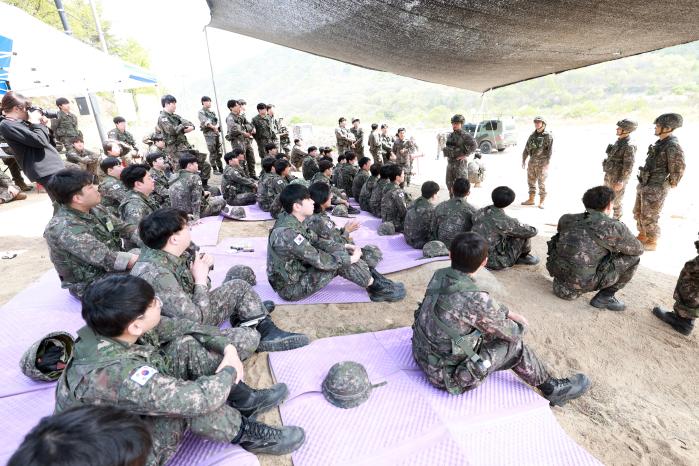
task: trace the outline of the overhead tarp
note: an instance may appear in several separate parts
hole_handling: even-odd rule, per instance
[[[359,66],[475,91],[482,91],[534,78],[688,42],[699,40],[699,0],[669,0],[662,2],[643,2],[632,0],[597,1],[555,0],[309,0],[207,0],[211,11],[211,26]]]
[[[110,91],[154,85],[158,82],[151,73],[141,68],[124,62],[117,57],[109,55],[98,49],[69,36],[37,19],[17,8],[0,2],[0,88],[8,82],[12,89],[26,96],[61,95],[75,95],[103,91]]]

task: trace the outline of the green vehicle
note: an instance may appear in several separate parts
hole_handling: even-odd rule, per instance
[[[495,150],[502,152],[508,147],[516,145],[516,127],[514,118],[507,119],[493,119],[481,121],[478,125],[471,123],[464,124],[463,128],[471,134],[475,138],[481,153],[487,154]]]

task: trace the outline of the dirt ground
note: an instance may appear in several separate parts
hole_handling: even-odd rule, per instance
[[[588,305],[591,294],[572,302],[557,299],[551,292],[551,280],[543,264],[492,273],[485,271],[478,274],[498,301],[525,315],[530,323],[525,340],[558,377],[582,370],[593,380],[589,394],[553,412],[567,433],[606,465],[699,465],[699,405],[696,401],[696,388],[699,384],[695,361],[699,345],[696,334],[685,338],[650,315],[653,305],[672,306],[672,293],[679,270],[684,262],[696,254],[692,243],[697,233],[696,184],[697,174],[690,171],[696,166],[689,155],[697,146],[687,145],[688,173],[678,189],[670,194],[663,218],[664,235],[657,252],[644,254],[637,275],[618,296],[628,304],[625,312],[600,311]],[[579,127],[560,131],[565,136],[556,138],[549,188],[551,202],[546,210],[512,206],[509,213],[538,227],[541,234],[533,240],[534,253],[545,259],[546,241],[555,231],[556,222],[561,213],[582,211],[580,199],[585,189],[601,181],[600,164],[612,128]],[[406,284],[407,296],[402,302],[378,306],[372,303],[295,306],[279,306],[272,316],[281,328],[306,333],[313,339],[412,325],[412,315],[434,270],[447,264],[436,262],[389,276]],[[0,260],[0,276],[4,277],[0,300],[1,305],[51,267],[42,231],[51,211],[44,194],[32,194],[29,200],[0,207],[0,251],[16,250],[21,252],[14,260]],[[488,177],[482,189],[473,192],[472,203],[485,206],[492,188],[504,184],[514,187],[521,199],[526,193],[526,179],[520,165],[520,150],[514,149],[487,157]],[[272,383],[266,354],[258,354],[246,362],[246,380],[254,386],[266,386]],[[220,236],[265,236],[271,223],[225,222]],[[421,161],[419,182],[431,178],[443,183],[444,160],[435,161],[431,147]],[[636,185],[632,183],[626,193],[626,219],[633,232],[635,228],[630,214]],[[290,457],[260,456],[261,465],[291,465]],[[262,417],[265,422],[280,423],[277,410]],[[643,136],[638,148],[646,147],[653,134]],[[638,150],[637,165],[644,159],[645,148]],[[520,140],[525,138],[529,129],[522,129]]]

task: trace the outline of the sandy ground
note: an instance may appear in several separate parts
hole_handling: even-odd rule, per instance
[[[588,374],[594,383],[588,395],[553,412],[570,436],[606,464],[624,465],[699,464],[699,407],[695,395],[699,380],[694,363],[699,346],[696,333],[689,337],[680,336],[649,314],[654,305],[672,306],[672,293],[681,264],[696,254],[693,245],[699,223],[697,216],[696,163],[691,159],[699,144],[688,141],[691,129],[678,134],[685,146],[688,164],[686,179],[669,197],[663,217],[664,236],[657,252],[644,254],[637,276],[619,295],[627,304],[627,311],[618,314],[589,307],[590,294],[572,302],[562,301],[551,294],[551,281],[543,264],[492,273],[478,273],[498,300],[528,317],[530,324],[525,340],[559,377],[579,370]],[[540,235],[533,240],[534,252],[544,259],[547,239],[554,233],[557,220],[562,213],[582,211],[580,199],[585,189],[601,181],[600,162],[614,128],[584,126],[557,130],[549,185],[550,201],[546,210],[513,206],[509,213],[540,228]],[[313,339],[412,325],[412,315],[434,270],[446,264],[437,262],[389,276],[405,283],[408,294],[404,301],[387,305],[361,304],[279,306],[272,316],[281,328],[306,333]],[[51,267],[41,233],[51,211],[45,194],[31,194],[29,200],[0,207],[0,250],[20,250],[18,258],[0,261],[0,276],[4,277],[0,300],[1,305]],[[473,192],[472,203],[485,206],[493,187],[507,183],[518,192],[518,201],[526,195],[526,178],[519,165],[520,150],[514,149],[487,157],[488,177],[482,188]],[[256,355],[246,362],[246,380],[254,386],[266,386],[272,383],[266,355]],[[224,222],[220,236],[265,236],[271,223]],[[424,143],[427,154],[420,162],[420,181],[431,178],[443,184],[444,160],[435,161],[432,144]],[[290,457],[260,457],[261,465],[290,465]],[[635,187],[633,182],[626,193],[626,221],[630,220]],[[652,141],[652,133],[639,136],[639,147],[644,148]],[[262,417],[265,422],[280,423],[277,410]],[[523,143],[529,129],[522,129],[520,138]],[[636,165],[643,160],[645,149],[641,149]],[[628,225],[635,231],[632,219]]]

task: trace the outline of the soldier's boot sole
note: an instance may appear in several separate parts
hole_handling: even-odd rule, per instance
[[[259,423],[251,420],[246,420],[243,427],[244,431],[242,437],[238,443],[244,449],[252,453],[259,454],[282,455],[291,453],[299,448],[305,442],[305,433],[302,428],[295,426],[283,426],[278,428]]]
[[[579,398],[588,391],[590,384],[589,378],[583,374],[577,374],[570,378],[570,385],[560,393],[555,392],[545,397],[549,402],[550,406],[564,406],[569,401]]]
[[[540,261],[538,257],[530,254],[525,255],[527,256],[521,256],[517,259],[516,264],[523,265],[535,265],[539,263]]]
[[[308,336],[304,334],[288,333],[287,336],[266,340],[261,340],[256,351],[259,352],[271,352],[286,351],[306,346],[311,342]]]
[[[404,286],[396,286],[394,285],[389,287],[385,287],[379,290],[373,291],[368,291],[369,297],[372,302],[396,302],[401,300],[405,298],[406,292]]]
[[[666,311],[658,307],[653,307],[652,314],[662,321],[668,324],[676,331],[687,336],[691,334],[694,327],[693,319],[683,319],[672,312]]]
[[[607,297],[602,295],[600,291],[591,299],[590,304],[594,307],[600,309],[605,309],[618,312],[625,310],[625,304],[621,301],[614,297]]]
[[[238,410],[244,417],[253,418],[281,404],[288,396],[288,388],[286,384],[280,383],[273,386],[267,389],[254,390],[254,395],[248,400],[239,403],[233,402],[227,403],[232,407]]]

